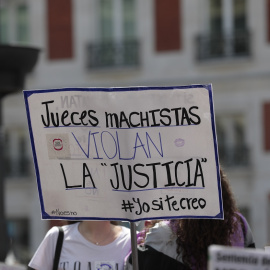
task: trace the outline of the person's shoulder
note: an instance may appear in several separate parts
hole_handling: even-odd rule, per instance
[[[78,223],[74,223],[62,226],[62,227],[64,234],[65,239],[71,237],[72,237],[78,233],[78,229],[79,221]]]
[[[244,223],[245,231],[244,230],[245,238],[245,247],[254,248],[256,247],[255,241],[253,235],[251,228],[248,222],[244,216],[240,213],[239,214],[242,219]]]
[[[242,220],[246,221],[246,218],[243,216],[244,215],[239,212],[235,212],[235,216],[236,215],[242,219]]]
[[[177,251],[176,236],[173,232],[170,226],[168,221],[163,221],[156,223],[154,227],[150,228],[148,234],[147,232],[144,244],[147,248],[152,248],[153,251],[159,252],[173,259],[173,260],[182,261],[181,257],[178,257]]]
[[[153,234],[161,234],[163,236],[167,237],[167,235],[171,235],[172,232],[167,221],[161,221],[157,223],[151,228],[150,227],[149,234],[155,235]]]
[[[145,243],[147,244],[160,243],[158,244],[164,243],[162,244],[169,242],[167,241],[171,241],[173,236],[172,231],[168,223],[169,222],[163,221],[160,222],[155,224],[155,226],[151,228],[150,229],[148,233],[146,235]]]
[[[53,226],[52,229],[51,227],[47,233],[47,237],[54,237],[58,236],[60,228],[63,230],[64,234],[65,235],[66,235],[76,228],[78,224],[76,223],[72,224],[71,224],[60,226]]]
[[[64,231],[68,231],[76,228],[80,222],[75,223],[69,224],[62,226],[62,227]]]
[[[235,212],[235,214],[239,219],[240,220],[241,220],[244,227],[240,228],[245,230],[244,231],[246,234],[246,230],[247,231],[250,229],[249,226],[247,219],[244,217],[244,215],[239,212]]]
[[[59,230],[58,227],[59,226],[55,226],[51,227],[48,231],[47,230],[46,237],[53,237],[57,235],[58,235]]]
[[[254,239],[252,232],[252,231],[248,222],[244,216],[240,212],[236,212],[236,214],[242,221],[242,227],[239,223],[239,228],[237,229],[242,232],[243,238],[244,244],[243,242],[244,247],[246,247],[255,248],[256,247]]]
[[[42,244],[47,245],[54,245],[59,234],[59,231],[58,226],[54,226],[50,228],[49,229],[46,233],[44,238],[43,239]]]
[[[122,235],[130,235],[130,229],[129,228],[125,226],[119,225],[120,226],[122,231],[121,232]]]

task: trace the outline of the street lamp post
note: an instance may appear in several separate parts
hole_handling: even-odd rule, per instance
[[[9,241],[8,237],[6,220],[5,203],[5,189],[4,180],[5,176],[4,174],[5,170],[4,159],[4,146],[2,120],[2,109],[1,104],[3,97],[8,95],[19,91],[23,89],[26,74],[32,71],[38,59],[39,49],[30,47],[13,46],[5,45],[0,45],[0,262],[5,260],[7,254],[9,249]]]
[[[6,225],[5,210],[5,201],[4,194],[5,196],[4,187],[4,173],[5,169],[4,162],[3,153],[4,155],[3,139],[2,118],[2,110],[1,106],[2,94],[0,97],[0,216],[1,214],[0,221],[0,262],[4,260],[7,254],[7,253],[9,246],[9,242],[8,238]]]

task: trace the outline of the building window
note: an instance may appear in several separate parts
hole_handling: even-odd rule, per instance
[[[246,6],[247,8],[246,0],[209,0],[209,26],[205,27],[207,30],[199,35],[196,40],[197,50],[197,58],[201,60],[217,58],[222,58],[246,56],[250,56],[250,34],[247,25],[247,19],[246,15],[247,13]]]
[[[211,36],[213,36],[220,35],[222,32],[222,0],[210,0],[210,32]]]
[[[246,0],[210,0],[210,31],[212,35],[219,35],[223,33],[232,34],[235,32],[244,31],[247,29],[246,12]]]
[[[133,39],[136,35],[135,18],[135,11],[136,9],[135,4],[135,0],[99,0],[100,18],[100,38],[99,36],[101,42],[114,41]]]
[[[5,169],[5,177],[26,177],[30,175],[30,158],[27,154],[27,148],[29,147],[27,143],[27,134],[21,129],[9,129],[5,131],[5,146],[4,148],[5,152],[4,157]]]
[[[8,11],[6,7],[0,5],[0,43],[8,43],[10,41],[9,37],[9,33],[8,16]]]
[[[29,20],[28,7],[24,1],[20,1],[14,2],[4,1],[0,6],[0,43],[4,44],[13,43],[17,44],[22,45],[28,44],[30,41],[29,28]]]
[[[133,0],[124,0],[123,3],[123,32],[124,40],[131,40],[135,39],[136,35],[136,26],[135,21],[136,23],[135,12],[135,1]]]
[[[87,67],[93,69],[99,68],[137,66],[139,62],[139,44],[136,38],[136,11],[135,0],[98,0],[99,12],[99,19],[98,28],[99,28],[97,40],[87,46]]]
[[[245,31],[247,28],[246,11],[246,0],[234,0],[234,29],[236,32],[241,31]]]
[[[113,1],[109,0],[100,0],[100,39],[103,41],[109,41],[113,40]]]
[[[16,28],[17,32],[16,34],[17,42],[20,43],[27,43],[29,40],[29,34],[28,19],[29,15],[28,14],[28,9],[26,5],[24,4],[22,4],[17,7],[16,12],[17,13],[16,16],[17,20],[16,21]]]
[[[221,165],[227,166],[228,167],[247,166],[250,164],[249,155],[249,150],[246,142],[245,133],[245,128],[244,117],[241,115],[231,115],[229,116],[221,116],[216,118],[216,123],[218,144],[218,148],[220,161]]]

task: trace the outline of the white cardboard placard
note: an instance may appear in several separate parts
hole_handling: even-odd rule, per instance
[[[212,91],[211,85],[191,85],[192,86],[156,87],[102,88],[72,88],[24,91],[25,101],[42,214],[42,219],[102,219],[136,221],[146,219],[185,218],[223,218],[223,213],[214,114]]]

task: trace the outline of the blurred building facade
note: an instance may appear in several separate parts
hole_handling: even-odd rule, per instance
[[[212,83],[213,89],[220,160],[230,180],[239,207],[249,220],[258,247],[263,247],[270,243],[270,0],[264,0],[112,0],[2,0],[0,6],[0,36],[2,42],[31,45],[41,48],[39,62],[34,71],[27,79],[25,89],[41,89],[67,87],[165,86]],[[25,250],[32,254],[43,237],[49,226],[49,222],[40,220],[41,218],[23,97],[22,92],[5,98],[4,103],[5,158],[6,162],[6,203],[9,233],[14,240],[14,246],[25,246]]]

